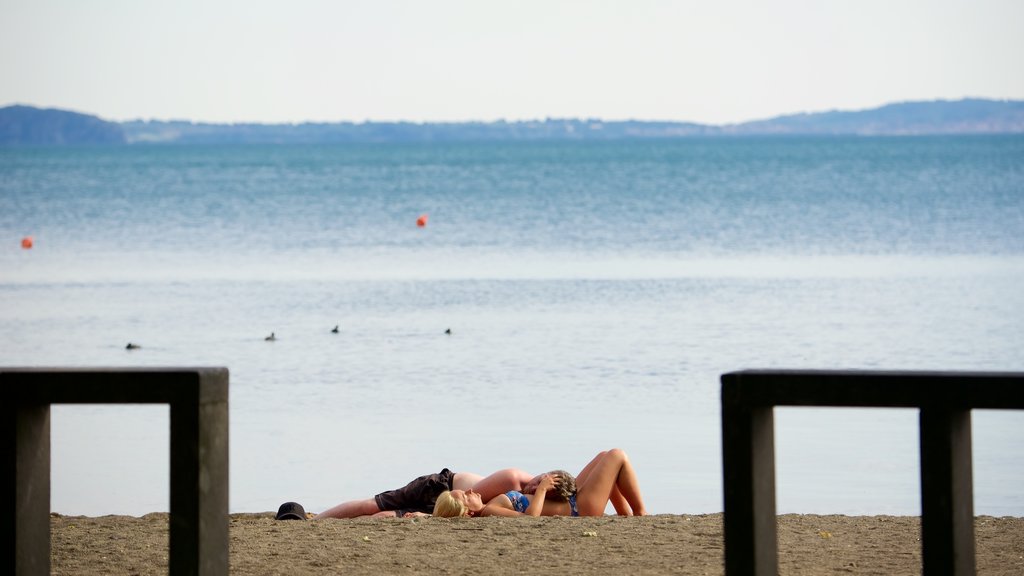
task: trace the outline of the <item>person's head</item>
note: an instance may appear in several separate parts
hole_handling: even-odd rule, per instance
[[[480,495],[472,490],[452,490],[443,492],[439,495],[435,503],[433,515],[437,517],[457,517],[474,515],[484,508],[484,504]]]
[[[573,474],[563,470],[554,470],[547,473],[535,477],[528,482],[523,488],[523,492],[529,494],[534,494],[542,476],[547,475],[555,476],[557,479],[555,487],[546,495],[546,499],[563,502],[568,500],[569,497],[577,492],[576,480]]]
[[[567,471],[561,470],[555,470],[548,473],[558,477],[555,489],[551,491],[548,497],[558,501],[568,501],[568,498],[576,493],[577,489],[575,477]]]

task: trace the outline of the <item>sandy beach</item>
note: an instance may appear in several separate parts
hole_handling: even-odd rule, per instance
[[[722,515],[659,515],[640,518],[602,517],[593,518],[369,519],[311,521],[275,521],[272,513],[230,515],[230,570],[234,575],[301,574],[661,574],[722,575]],[[785,515],[779,517],[779,557],[781,574],[921,574],[918,517]],[[51,520],[53,575],[166,574],[168,562],[168,514],[158,513],[141,516],[72,517],[53,514]],[[982,575],[1024,574],[1024,518],[979,517],[976,521],[977,570]]]

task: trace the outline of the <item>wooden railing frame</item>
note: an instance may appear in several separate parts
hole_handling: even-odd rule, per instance
[[[722,412],[725,563],[726,575],[776,575],[778,568],[776,523],[773,407],[778,406],[856,407],[896,407],[920,409],[920,420],[922,568],[925,575],[951,574],[958,576],[975,575],[975,556],[971,445],[971,409],[1024,409],[1024,373],[966,372],[908,372],[789,370],[749,370],[722,374]]]
[[[173,575],[227,576],[228,570],[228,372],[226,368],[173,368],[0,368],[0,384],[7,412],[6,476],[13,482],[12,504],[6,517],[9,573],[35,576],[50,575],[50,405],[55,404],[168,404],[170,408],[170,489],[169,572]]]

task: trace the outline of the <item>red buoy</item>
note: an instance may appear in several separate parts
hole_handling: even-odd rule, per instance
[[[421,228],[426,226],[428,219],[428,214],[424,214],[420,216],[419,217],[416,222],[416,225]]]
[[[21,239],[21,247],[24,249],[31,249],[33,246],[33,239],[31,236],[27,236]]]

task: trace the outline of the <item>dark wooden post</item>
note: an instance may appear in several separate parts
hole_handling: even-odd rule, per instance
[[[195,384],[196,390],[185,398],[171,403],[171,462],[169,560],[170,575],[226,574],[228,565],[228,533],[226,521],[228,510],[228,406],[226,396],[227,372],[199,374]],[[221,402],[212,393],[204,396],[203,392],[212,389],[226,391]]]
[[[723,380],[722,424],[723,428],[724,522],[726,573],[762,576],[774,576],[777,572],[777,545],[773,408],[753,406],[741,402],[738,388],[739,375],[724,375]]]
[[[924,574],[948,574],[956,576],[967,576],[975,574],[975,556],[972,469],[971,422],[970,410],[927,406],[920,409],[920,439],[922,507],[922,565]]]
[[[13,490],[8,494],[13,500],[6,522],[13,537],[9,542],[9,555],[18,575],[49,576],[50,569],[50,406],[46,404],[23,405],[19,403],[13,406],[13,415],[8,412],[8,427],[13,427],[15,432],[8,437],[7,476],[14,480]]]

